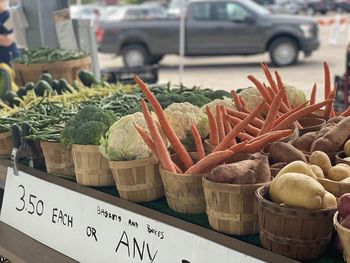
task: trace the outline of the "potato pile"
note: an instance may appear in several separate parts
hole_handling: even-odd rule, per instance
[[[250,155],[250,159],[238,161],[238,162],[231,163],[218,166],[211,171],[207,178],[209,180],[220,183],[239,184],[251,184],[262,183],[267,182],[271,180],[271,174],[267,156],[266,156],[260,154]]]
[[[328,155],[323,152],[319,151],[316,151],[311,154],[310,159],[309,161],[311,165],[320,167],[325,178],[335,181],[341,182],[350,183],[350,166],[346,164],[342,163],[332,166],[331,162],[328,156]],[[323,176],[319,176],[317,177],[321,177]]]
[[[300,150],[306,152],[322,151],[326,153],[333,153],[339,151],[349,137],[350,135],[350,117],[337,116],[327,121],[327,123],[320,131],[307,133],[297,139],[294,144],[295,147]]]
[[[336,207],[337,203],[335,196],[325,190],[323,186],[317,181],[317,176],[310,165],[302,161],[296,161],[289,164],[282,169],[272,181],[270,186],[269,193],[271,200],[282,205],[301,208],[312,209],[322,209]]]

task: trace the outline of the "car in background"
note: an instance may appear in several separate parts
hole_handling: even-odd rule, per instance
[[[98,5],[90,4],[86,4],[88,5],[71,5],[70,8],[70,15],[72,19],[88,19],[92,20],[96,18],[95,11],[98,10],[101,14],[103,11],[103,7],[102,7]]]
[[[335,10],[336,6],[335,1],[333,0],[305,0],[305,12],[310,15],[314,15],[317,13],[323,14],[327,14],[330,11]]]
[[[278,14],[298,14],[303,10],[304,6],[303,7],[304,2],[300,0],[253,0],[258,4],[263,6],[269,10],[273,13]]]
[[[278,66],[288,66],[297,62],[299,53],[303,52],[305,56],[309,56],[319,47],[318,28],[317,22],[313,19],[308,17],[271,14],[268,10],[252,1],[248,0],[191,0],[186,7],[185,24],[185,56],[216,56],[239,55],[254,55],[269,52],[272,63]],[[179,32],[180,20],[169,17],[165,19],[155,20],[110,21],[100,24],[103,35],[99,42],[99,52],[122,55],[125,67],[133,67],[158,63],[165,54],[179,54]]]
[[[166,18],[167,14],[166,10],[163,6],[154,4],[143,4],[141,5],[129,5],[113,7],[108,7],[103,13],[101,17],[101,21],[105,21],[106,22],[110,21],[127,20],[146,20]]]
[[[337,0],[335,3],[335,8],[337,11],[344,12],[350,12],[350,0]]]

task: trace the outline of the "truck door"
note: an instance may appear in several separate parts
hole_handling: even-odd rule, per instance
[[[254,53],[259,45],[259,41],[261,41],[261,36],[262,32],[259,32],[259,28],[254,24],[254,17],[247,9],[238,3],[234,2],[216,1],[210,2],[201,2],[193,3],[189,10],[186,31],[186,51],[187,55],[243,54]]]

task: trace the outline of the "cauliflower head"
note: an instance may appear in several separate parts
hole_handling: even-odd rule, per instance
[[[205,113],[198,107],[187,102],[182,103],[174,103],[165,109],[165,112],[169,120],[171,126],[178,137],[187,147],[185,139],[192,138],[191,132],[191,128],[192,124],[196,125],[200,133],[202,138],[208,137],[209,131],[208,119]]]
[[[216,116],[216,105],[220,105],[232,110],[237,110],[236,107],[233,102],[231,98],[227,97],[223,97],[223,99],[216,99],[209,103],[201,107],[201,109],[205,114],[207,105],[214,116],[215,118]]]
[[[106,133],[104,137],[101,138],[100,143],[100,153],[108,159],[114,161],[123,161],[140,159],[149,158],[151,155],[151,151],[139,134],[135,128],[133,124],[136,124],[148,132],[147,124],[141,112],[136,112],[136,113],[122,117],[112,125]],[[154,117],[155,121],[157,119]]]
[[[241,96],[249,110],[252,111],[261,103],[262,103],[263,99],[260,93],[256,87],[249,87],[239,92],[240,97]],[[303,103],[307,100],[305,93],[300,89],[288,85],[284,85],[285,88],[287,93],[288,98],[292,108],[294,108]]]

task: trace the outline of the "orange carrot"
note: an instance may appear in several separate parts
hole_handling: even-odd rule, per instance
[[[224,127],[225,131],[225,135],[227,135],[232,129],[231,125],[228,118],[229,118],[228,113],[227,115],[227,111],[225,107],[222,107],[223,117]]]
[[[192,134],[195,141],[196,148],[197,152],[197,157],[199,161],[205,157],[205,153],[204,148],[202,143],[202,139],[200,134],[196,126],[193,124],[191,128]]]
[[[208,155],[204,158],[199,161],[186,171],[185,170],[185,174],[200,174],[205,172],[209,172],[215,167],[223,163],[233,156],[233,152],[229,150],[224,150],[226,151],[219,151]]]
[[[299,110],[304,108],[308,103],[310,101],[307,101],[303,103],[291,110],[287,113],[286,113],[278,118],[279,119],[275,120],[274,126],[275,126],[288,117]]]
[[[249,124],[243,129],[250,134],[254,136],[257,136],[259,134],[260,130],[257,128]],[[234,125],[238,125],[241,121],[240,119],[232,116],[228,116],[229,121]]]
[[[242,106],[241,101],[238,95],[235,91],[236,90],[231,90],[231,94],[235,105],[238,111],[243,111],[243,104]]]
[[[285,94],[285,89],[283,88],[281,89],[280,89],[278,93],[274,99],[272,103],[269,111],[266,118],[263,126],[260,131],[258,135],[261,135],[267,132],[269,127],[270,126],[271,126],[278,112],[282,102],[283,94]]]
[[[242,121],[232,129],[228,135],[226,135],[222,142],[221,142],[214,148],[213,152],[220,151],[227,149],[232,141],[237,135],[240,132],[260,113],[265,103],[264,102],[257,106],[255,110]]]
[[[219,144],[218,128],[217,127],[216,121],[209,107],[207,105],[206,110],[208,117],[210,132],[210,144],[215,146]]]
[[[221,142],[225,136],[225,133],[223,119],[222,112],[220,107],[221,106],[217,104],[216,107],[216,118],[218,130],[219,140],[219,142]]]
[[[143,140],[153,153],[156,159],[159,160],[158,154],[155,146],[151,138],[141,127],[134,123],[133,124],[135,128],[138,132],[140,136],[141,136]]]
[[[273,98],[271,98],[267,90],[262,83],[253,76],[252,75],[248,75],[248,79],[254,84],[261,94],[264,100],[269,104],[271,104]]]
[[[176,172],[172,161],[163,140],[157,127],[147,106],[145,100],[141,101],[142,110],[143,114],[152,138],[155,143],[155,148],[160,162],[164,168],[165,169],[172,172]]]
[[[247,143],[248,142],[242,142],[238,144],[230,147],[229,149],[233,154],[231,155],[233,155],[241,151],[246,147]]]
[[[340,116],[345,116],[346,117],[350,116],[350,105],[346,110],[341,113]]]
[[[242,120],[248,116],[249,116],[249,114],[242,112],[235,111],[228,109],[226,109],[227,113],[231,116],[236,117]],[[254,118],[251,122],[252,125],[260,129],[263,126],[264,122],[258,118]]]
[[[284,89],[283,83],[281,78],[277,70],[276,69],[275,74],[277,82],[277,85],[279,90]],[[291,107],[286,91],[283,95],[283,103],[286,104],[282,106],[284,109],[286,105],[287,109],[287,113],[291,108]]]
[[[164,111],[154,95],[149,89],[145,83],[136,75],[133,80],[138,84],[140,88],[151,105],[158,118],[160,124],[165,134],[169,140],[174,150],[187,169],[193,165],[193,162],[189,154],[184,147],[172,128]]]
[[[271,88],[272,88],[275,94],[279,93],[278,92],[278,88],[276,83],[273,78],[271,73],[266,63],[262,63],[261,65],[267,80],[268,80],[269,83]]]
[[[324,86],[324,90],[325,100],[328,99],[329,96],[331,91],[331,80],[329,67],[327,63],[328,62],[324,62],[324,83],[325,81]]]
[[[329,118],[332,117],[332,108],[334,112],[333,105],[334,102],[330,103],[332,104],[327,104],[325,108],[324,115],[322,116],[327,117]],[[333,90],[330,93],[328,99],[334,99],[336,96],[337,86],[335,86]]]
[[[252,113],[251,112],[247,107],[244,100],[243,100],[241,96],[239,96],[240,101],[242,106],[242,111],[248,114]]]
[[[283,120],[272,129],[272,131],[280,130],[285,129],[289,129],[292,124],[292,123],[305,116],[315,111],[328,104],[330,104],[334,101],[332,100],[328,100],[306,107],[295,112]]]
[[[248,141],[254,139],[254,137],[246,133],[241,132],[237,134],[237,137],[242,141]]]
[[[175,162],[173,162],[174,167],[177,173],[179,174],[183,174],[183,172]]]
[[[317,97],[316,99],[317,95],[317,84],[315,83],[312,89],[311,95],[310,98],[310,105],[314,105],[316,101]]]
[[[290,130],[284,130],[280,131],[268,133],[256,138],[257,139],[253,142],[250,142],[248,143],[243,151],[244,152],[249,153],[253,153],[261,151],[267,144],[281,139],[290,135],[294,131]]]
[[[331,109],[330,118],[332,118],[336,116],[333,106]]]

